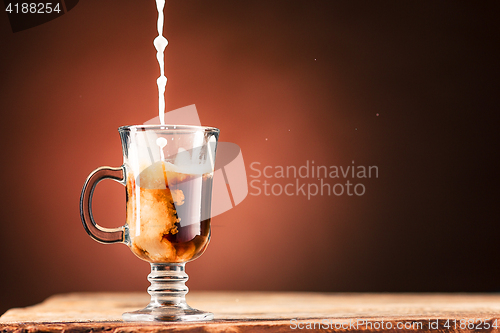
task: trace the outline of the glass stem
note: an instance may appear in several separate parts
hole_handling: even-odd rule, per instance
[[[151,296],[151,300],[149,307],[173,306],[183,308],[188,308],[185,297],[189,290],[185,283],[188,279],[188,276],[185,272],[185,263],[151,263],[151,272],[148,276],[148,280],[152,285],[148,288],[148,292]]]
[[[185,297],[189,290],[185,284],[189,277],[185,272],[185,263],[151,263],[151,273],[147,276],[151,284],[147,291],[151,296],[151,302],[143,309],[131,312],[127,312],[123,314],[123,320],[128,321],[207,321],[214,318],[213,313],[203,311],[191,308],[187,305]]]

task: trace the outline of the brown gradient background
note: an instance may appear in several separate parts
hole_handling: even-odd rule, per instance
[[[221,128],[221,140],[240,145],[249,175],[256,175],[248,166],[256,160],[264,165],[299,166],[314,159],[316,165],[378,165],[380,178],[361,181],[367,187],[365,196],[318,196],[308,201],[302,196],[248,196],[243,203],[213,220],[213,239],[205,255],[187,266],[191,290],[258,290],[411,292],[500,291],[498,194],[499,32],[499,5],[498,1],[464,2],[442,1],[212,1],[167,1],[165,35],[170,42],[166,50],[167,111],[196,103],[202,123]],[[88,238],[81,224],[78,205],[81,188],[89,172],[101,165],[119,166],[123,162],[117,128],[122,125],[140,124],[157,115],[157,78],[159,71],[152,42],[156,34],[156,8],[153,0],[84,0],[61,18],[19,33],[11,32],[6,13],[0,15],[0,92],[1,130],[0,313],[8,308],[36,303],[52,294],[75,291],[119,291],[138,290],[146,292],[149,266],[135,257],[125,245],[102,245]],[[95,192],[94,208],[97,221],[108,228],[124,224],[125,192],[120,183],[102,182]],[[271,180],[285,185],[289,180]]]

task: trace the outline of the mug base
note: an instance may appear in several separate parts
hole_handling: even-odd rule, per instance
[[[149,306],[141,310],[123,313],[122,317],[124,321],[146,321],[151,322],[153,321],[166,322],[201,321],[210,321],[215,317],[211,312],[206,312],[188,307],[165,306],[159,307],[149,307]]]

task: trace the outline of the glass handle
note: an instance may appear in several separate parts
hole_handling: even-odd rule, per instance
[[[83,225],[88,234],[96,241],[107,244],[124,242],[124,227],[115,228],[111,229],[102,227],[95,223],[92,213],[92,198],[95,187],[102,179],[112,179],[124,185],[126,184],[124,168],[122,167],[117,168],[105,167],[100,167],[92,172],[87,179],[83,187],[80,202],[80,212]]]

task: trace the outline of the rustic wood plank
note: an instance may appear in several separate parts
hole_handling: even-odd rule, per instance
[[[396,328],[399,322],[407,324],[408,331],[455,332],[464,330],[464,320],[471,320],[465,328],[470,329],[473,322],[473,328],[481,332],[500,331],[490,325],[496,321],[500,327],[500,294],[374,294],[255,292],[193,292],[189,293],[187,299],[191,306],[215,313],[215,320],[211,322],[195,323],[129,323],[121,321],[121,313],[145,307],[149,300],[149,295],[145,293],[79,293],[56,295],[37,305],[31,307],[8,310],[0,319],[0,332],[168,332],[172,331],[187,332],[237,332],[256,331],[281,332],[293,330],[300,331],[299,324],[305,328],[314,324],[325,332],[342,330],[342,323],[346,331],[378,331],[382,328]],[[491,326],[486,330],[486,322]]]

